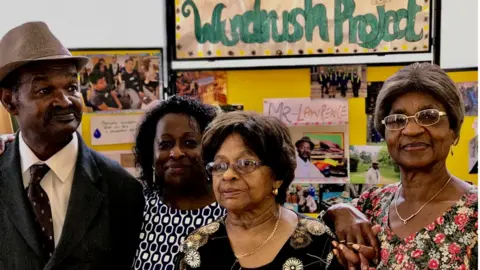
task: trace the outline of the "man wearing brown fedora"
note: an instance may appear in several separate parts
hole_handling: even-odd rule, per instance
[[[138,243],[144,204],[141,184],[118,164],[89,149],[76,131],[80,123],[82,115],[82,104],[77,75],[89,61],[85,57],[74,57],[55,37],[43,22],[30,22],[12,29],[0,40],[0,98],[3,105],[17,120],[20,130],[13,143],[7,144],[4,154],[0,156],[0,270],[75,269],[129,269]]]
[[[297,162],[297,166],[295,172],[295,178],[300,179],[307,179],[320,178],[323,176],[319,170],[311,161],[311,152],[314,148],[314,144],[309,137],[305,136],[296,142],[295,145],[297,149],[297,156],[296,158]]]

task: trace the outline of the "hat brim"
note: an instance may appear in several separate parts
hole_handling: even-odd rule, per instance
[[[85,68],[89,61],[89,57],[80,56],[58,55],[53,55],[55,56],[50,56],[32,59],[27,59],[10,63],[0,68],[0,85],[5,78],[11,73],[21,67],[27,64],[34,62],[48,61],[57,60],[72,60],[75,64],[78,73]]]
[[[314,144],[313,142],[301,139],[299,140],[295,143],[295,147],[299,148],[298,147],[301,143],[306,142],[310,144],[312,151],[314,148]]]

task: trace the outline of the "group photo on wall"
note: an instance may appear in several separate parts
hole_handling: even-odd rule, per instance
[[[112,50],[103,52],[73,51],[73,55],[79,55],[89,57],[90,61],[80,75],[80,82],[82,95],[87,112],[115,111],[128,110],[145,110],[158,101],[163,99],[162,60],[162,55],[160,50],[152,51],[135,51],[133,52]]]

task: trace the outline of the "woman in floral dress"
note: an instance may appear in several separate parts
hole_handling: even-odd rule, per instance
[[[451,148],[458,143],[460,130],[464,117],[464,104],[460,94],[455,85],[445,72],[435,65],[417,63],[402,69],[386,81],[378,96],[375,114],[375,126],[385,139],[391,156],[401,169],[401,182],[381,188],[376,187],[366,191],[353,206],[345,204],[337,205],[330,208],[323,217],[327,222],[333,223],[340,243],[334,243],[339,249],[340,254],[345,248],[358,249],[363,245],[379,247],[379,259],[376,269],[477,269],[478,225],[478,203],[477,188],[450,174],[445,166],[447,157],[454,154]],[[372,230],[372,224],[381,226],[381,230],[375,239]],[[363,268],[368,266],[364,259]]]

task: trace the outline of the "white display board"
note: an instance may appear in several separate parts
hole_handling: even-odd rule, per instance
[[[92,116],[90,122],[90,129],[91,145],[104,145],[127,144],[134,143],[138,124],[139,124],[144,114],[132,115],[102,115]]]
[[[478,6],[478,0],[463,0],[459,1],[449,0],[442,0],[441,45],[441,67],[446,69],[465,68],[478,67],[478,19],[479,15]]]

